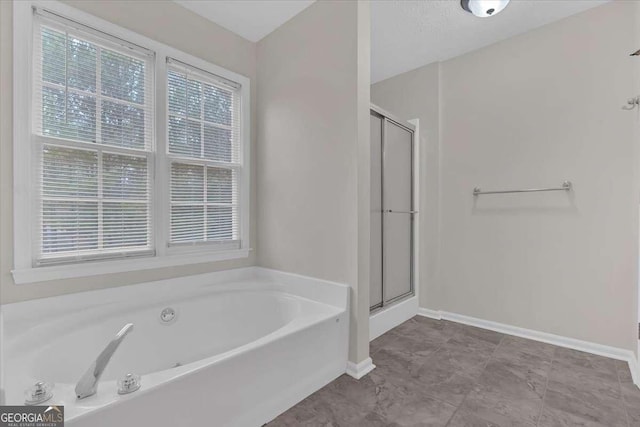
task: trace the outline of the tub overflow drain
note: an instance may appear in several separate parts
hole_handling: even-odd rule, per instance
[[[169,307],[167,307],[162,310],[160,314],[160,319],[162,323],[167,324],[173,323],[176,319],[176,312],[173,308]]]

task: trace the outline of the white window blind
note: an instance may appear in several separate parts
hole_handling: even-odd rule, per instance
[[[221,244],[236,248],[240,248],[240,210],[239,179],[243,165],[241,145],[241,130],[240,85],[168,57],[167,74],[168,118],[168,157],[170,165],[170,245],[199,244]]]
[[[154,155],[153,132],[153,53],[108,35],[44,11],[35,10],[34,22],[32,128],[37,178],[37,245],[34,251],[34,264],[39,265],[57,262],[69,262],[85,259],[153,254],[151,193]]]

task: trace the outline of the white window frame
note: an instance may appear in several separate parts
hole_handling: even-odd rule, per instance
[[[14,1],[14,43],[13,122],[14,262],[13,277],[16,284],[142,270],[243,258],[248,257],[250,250],[250,122],[250,79],[246,77],[223,68],[54,0]],[[33,44],[34,7],[44,9],[100,31],[155,52],[154,100],[155,104],[154,130],[155,158],[152,198],[152,237],[155,247],[155,256],[96,261],[89,261],[47,266],[34,266],[35,251],[32,243],[37,237],[37,226],[33,220],[38,201],[34,196],[33,186],[38,178],[35,168],[31,128]],[[175,248],[169,246],[170,208],[170,164],[167,155],[167,56],[237,83],[241,85],[241,167],[238,176],[241,245],[239,249],[220,249],[218,245],[195,245],[189,248]]]

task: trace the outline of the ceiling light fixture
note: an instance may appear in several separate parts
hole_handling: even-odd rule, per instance
[[[469,12],[478,17],[489,17],[499,13],[506,7],[510,0],[461,0],[461,7],[465,10]]]

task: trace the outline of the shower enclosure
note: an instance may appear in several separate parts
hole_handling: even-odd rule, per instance
[[[413,251],[414,225],[414,198],[413,177],[414,135],[415,129],[411,124],[403,122],[373,104],[370,111],[371,143],[371,218],[370,307],[371,311],[378,310],[394,302],[401,300],[414,294],[413,271],[414,255]]]

